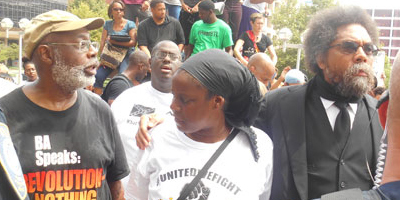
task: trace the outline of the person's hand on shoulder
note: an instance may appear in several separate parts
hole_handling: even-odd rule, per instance
[[[149,144],[151,140],[151,137],[148,132],[150,129],[160,124],[164,121],[164,118],[162,116],[155,114],[151,114],[147,115],[142,115],[140,119],[139,126],[139,128],[137,132],[135,137],[136,139],[136,143],[139,148],[139,149],[144,150]]]

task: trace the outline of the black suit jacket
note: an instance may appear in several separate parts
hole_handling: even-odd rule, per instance
[[[308,186],[306,148],[305,104],[307,95],[310,92],[310,85],[284,87],[267,93],[263,100],[260,113],[254,125],[269,134],[272,139],[274,146],[274,160],[273,180],[271,196],[271,200],[308,200]],[[371,125],[373,134],[374,152],[377,153],[379,149],[380,139],[382,135],[383,131],[378,119],[378,115],[375,108],[376,100],[365,94],[364,98],[368,112],[372,119]]]

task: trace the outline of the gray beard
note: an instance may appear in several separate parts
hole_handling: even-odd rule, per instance
[[[87,76],[84,71],[85,68],[94,64],[94,62],[91,62],[84,65],[74,66],[69,65],[65,63],[65,61],[63,57],[57,49],[55,49],[55,64],[52,68],[52,77],[56,84],[61,87],[63,91],[67,93],[71,93],[75,91],[80,88],[87,87],[85,86],[93,85],[95,81],[95,76]],[[96,62],[97,64],[97,59]]]
[[[338,94],[339,94],[344,97],[355,97],[360,98],[372,89],[373,84],[374,80],[374,73],[372,69],[368,64],[364,63],[358,63],[347,69],[344,73],[342,79],[339,83],[334,84],[334,87]],[[363,70],[367,75],[367,77],[354,76],[354,74],[358,74],[359,70]]]

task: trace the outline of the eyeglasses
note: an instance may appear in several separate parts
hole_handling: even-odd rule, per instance
[[[113,11],[120,11],[121,12],[125,10],[122,8],[113,8]]]
[[[159,51],[158,50],[155,54],[155,57],[158,59],[165,59],[167,56],[168,55],[171,60],[171,61],[175,61],[179,59],[180,59],[180,55],[175,54],[167,52]]]
[[[81,40],[80,42],[76,43],[46,43],[49,45],[67,45],[78,46],[79,50],[79,51],[84,52],[88,52],[91,46],[96,52],[99,48],[99,43],[97,42],[93,42],[89,40]]]
[[[367,43],[362,46],[355,42],[351,41],[344,41],[344,42],[334,45],[330,46],[329,48],[337,47],[338,46],[340,47],[342,52],[346,54],[352,54],[356,52],[357,52],[358,48],[361,46],[366,55],[371,55],[376,56],[379,50],[376,45],[375,45],[371,43]]]

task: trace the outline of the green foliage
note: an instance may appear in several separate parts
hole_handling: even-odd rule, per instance
[[[81,18],[86,18],[101,17],[105,19],[108,19],[107,13],[108,7],[104,0],[74,0],[69,2],[68,11],[76,15]],[[99,29],[90,31],[92,41],[96,41],[100,42],[101,38],[102,30],[102,28]]]
[[[274,24],[274,29],[278,31],[283,28],[289,28],[293,34],[292,39],[287,43],[292,44],[301,44],[301,34],[305,31],[307,24],[312,16],[317,12],[323,9],[330,7],[335,6],[334,0],[313,0],[313,5],[298,5],[297,0],[286,0],[275,12],[272,16],[272,24]],[[289,66],[295,69],[297,57],[297,49],[286,48],[286,52],[282,52],[282,47],[276,50],[278,58],[277,68],[278,68],[280,73],[284,67]],[[302,51],[300,66],[300,69],[305,72],[310,79],[311,73],[305,69],[304,55],[304,51]],[[283,46],[283,42],[276,37],[274,37],[273,40],[274,46]]]
[[[19,45],[15,43],[11,43],[7,46],[4,45],[6,44],[1,43],[0,46],[0,63],[7,63],[5,62],[9,59],[14,60],[18,58],[19,52]]]
[[[385,77],[386,77],[384,81],[385,83],[386,88],[390,87],[389,86],[389,82],[391,73],[391,65],[389,57],[386,54],[385,58],[384,71]]]

